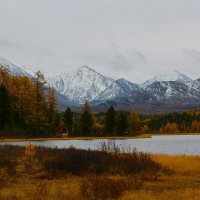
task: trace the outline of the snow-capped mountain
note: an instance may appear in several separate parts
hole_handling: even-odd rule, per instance
[[[188,92],[189,87],[186,85],[182,83],[173,81],[165,81],[161,82],[155,82],[150,85],[146,87],[145,92],[146,90],[149,94],[150,93],[159,100],[169,98],[167,99],[174,98],[183,98],[188,97],[189,93]]]
[[[31,75],[22,69],[18,67],[6,59],[1,57],[0,58],[0,66],[6,69],[7,69],[8,73],[11,75],[22,76],[26,76],[31,77]]]
[[[99,95],[94,99],[97,100],[109,100],[122,97],[128,96],[135,91],[139,91],[141,88],[136,84],[130,82],[122,78],[115,81],[108,87]]]
[[[198,80],[194,80],[187,83],[185,84],[187,85],[189,89],[188,88],[188,93],[192,94],[190,95],[197,98],[199,98],[200,94],[200,79],[196,79]]]
[[[107,88],[112,84],[114,80],[110,78],[106,77],[87,66],[82,66],[73,72],[69,73],[58,73],[54,76],[50,75],[52,76],[47,75],[47,81],[58,91],[62,94],[66,96],[69,102],[75,104],[81,104],[85,102],[85,100],[91,101],[94,99]]]
[[[174,71],[169,74],[162,76],[157,76],[147,81],[140,86],[122,78],[117,80],[104,76],[88,66],[83,66],[72,72],[58,73],[51,74],[49,73],[45,73],[46,79],[49,85],[53,86],[56,90],[57,103],[58,103],[60,109],[65,109],[67,105],[79,106],[87,100],[91,102],[92,106],[97,107],[113,105],[121,109],[126,109],[135,108],[140,110],[140,112],[170,112],[178,111],[190,108],[200,108],[200,79],[193,80],[186,75],[176,71]],[[23,70],[4,58],[0,58],[0,66],[5,67],[11,75],[32,77],[32,70],[29,71]]]
[[[33,78],[33,74],[35,74],[31,71],[30,73],[27,72],[21,68],[17,66],[11,62],[4,58],[0,57],[0,67],[2,67],[7,70],[10,75],[18,76],[22,77],[23,76],[27,76],[32,79]],[[56,94],[57,103],[60,109],[61,108],[65,108],[66,106],[66,104],[67,100],[65,96],[61,94],[56,91],[55,96]]]
[[[167,72],[167,74],[159,76],[154,76],[153,78],[146,81],[141,85],[144,89],[145,88],[149,85],[150,85],[155,82],[170,81],[174,81],[182,83],[186,83],[192,81],[192,79],[186,75],[177,71],[178,70],[174,70],[170,72]]]
[[[198,80],[189,81],[191,82],[186,83],[189,87],[194,89],[200,91],[200,79],[196,79]]]

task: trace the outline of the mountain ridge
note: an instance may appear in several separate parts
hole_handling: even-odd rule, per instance
[[[148,80],[141,84],[141,87],[145,88],[149,85],[150,85],[155,82],[170,81],[174,81],[182,83],[186,83],[192,81],[192,79],[188,76],[176,70],[174,70],[168,74],[158,76],[154,76],[153,78]]]
[[[182,109],[194,106],[200,107],[200,79],[192,80],[190,77],[175,70],[171,73],[172,77],[168,75],[164,76],[158,76],[146,81],[141,85],[133,83],[123,78],[115,80],[100,73],[86,65],[84,65],[72,72],[60,73],[58,72],[53,74],[49,73],[45,74],[46,79],[49,84],[55,88],[57,92],[56,95],[59,100],[59,107],[63,109],[68,106],[80,107],[87,99],[95,107],[113,105],[119,108],[126,109],[130,109],[131,107],[135,107],[143,111],[145,109],[152,112],[156,109],[157,110],[162,107],[162,110],[168,110],[167,106],[176,110],[176,106]],[[0,58],[0,65],[6,68],[11,75],[24,76],[32,76],[24,70],[23,70],[4,58]],[[162,106],[167,104],[166,108]]]

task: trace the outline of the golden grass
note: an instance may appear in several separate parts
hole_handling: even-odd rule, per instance
[[[79,178],[77,177],[70,176],[69,178],[61,179],[52,179],[54,180],[43,179],[41,180],[33,177],[27,176],[23,176],[25,177],[19,177],[13,181],[12,179],[8,180],[4,187],[0,190],[0,199],[4,199],[5,198],[6,200],[10,199],[31,200],[38,200],[42,199],[47,200],[56,200],[56,199],[60,200],[69,199],[69,200],[76,199],[80,199],[79,190]]]
[[[174,174],[191,175],[195,176],[200,175],[200,156],[176,155],[175,156],[171,155],[153,154],[155,155],[152,155],[153,160],[154,160],[162,165],[171,169],[176,173]]]
[[[200,189],[196,189],[188,188],[187,189],[171,190],[166,190],[168,189],[158,192],[141,190],[139,191],[134,191],[125,193],[121,199],[122,200],[162,200],[199,200],[200,198]]]
[[[164,166],[169,168],[175,172],[171,176],[162,175],[159,181],[154,181],[147,182],[142,190],[128,191],[122,196],[121,200],[161,200],[159,199],[166,200],[200,200],[200,156],[196,156],[176,155],[175,156],[169,155],[165,155],[156,154],[152,155],[153,160],[154,160]]]
[[[47,178],[40,179],[39,176],[24,174],[16,179],[9,178],[5,185],[0,187],[0,200],[8,200],[12,199],[19,200],[64,200],[79,200],[83,199],[80,190],[80,184],[83,180],[85,176],[79,177],[68,175],[59,179],[45,179]],[[175,176],[173,177],[163,177],[158,181],[150,181],[145,184],[142,189],[130,190],[123,193],[119,200],[170,200],[200,200],[200,184],[196,178],[188,178],[185,176],[180,177]],[[115,179],[119,178],[117,175]]]
[[[173,155],[165,155],[155,154],[151,155],[153,160],[170,169],[174,171],[171,175],[161,174],[158,180],[146,180],[143,185],[141,189],[132,189],[123,193],[119,200],[181,200],[200,200],[200,156]],[[27,172],[19,166],[17,172],[17,176],[13,178],[9,177],[5,182],[0,182],[0,199],[3,200],[15,199],[16,200],[55,200],[66,200],[79,200],[83,199],[80,190],[80,186],[81,182],[85,179],[85,175],[78,176],[74,176],[70,174],[66,174],[62,177],[50,179],[42,172],[40,168],[36,169],[34,172],[30,173]],[[118,179],[120,175],[115,175],[111,177]],[[110,177],[112,176],[108,174],[103,175]],[[128,177],[124,176],[125,180]]]

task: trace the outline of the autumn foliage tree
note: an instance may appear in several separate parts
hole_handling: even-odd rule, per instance
[[[191,128],[191,132],[194,133],[200,133],[200,121],[194,120],[192,123]]]
[[[144,134],[145,134],[149,133],[149,128],[147,124],[146,124],[142,127],[141,128],[141,133]]]
[[[13,132],[22,134],[26,134],[34,136],[38,136],[47,132],[51,129],[52,130],[53,125],[55,122],[54,116],[55,110],[55,91],[51,88],[47,86],[45,81],[44,76],[40,71],[37,72],[35,78],[31,78],[26,76],[21,77],[17,76],[13,76],[9,75],[6,69],[0,68],[0,79],[1,93],[2,97],[0,98],[1,102],[0,114],[0,118],[4,118],[5,112],[8,115],[12,116],[12,122],[13,126],[10,126],[8,131],[11,133]],[[7,122],[1,122],[5,125]],[[4,110],[7,109],[7,112]],[[13,112],[10,114],[8,113]]]
[[[160,133],[178,133],[179,131],[178,127],[176,123],[167,123],[166,125],[160,128]]]
[[[140,125],[140,121],[139,114],[137,112],[133,111],[130,116],[130,134],[136,135],[137,134],[138,134],[139,129]]]
[[[47,107],[47,105],[45,101],[45,93],[46,85],[45,87],[46,82],[44,76],[41,72],[42,71],[37,71],[33,80],[33,81],[35,88],[35,92],[34,99],[35,107],[34,111],[35,125],[36,128],[35,133],[38,134],[42,131],[42,124],[44,124],[45,120],[45,107]]]

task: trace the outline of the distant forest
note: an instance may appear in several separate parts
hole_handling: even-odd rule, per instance
[[[120,110],[116,110],[111,106],[106,113],[93,113],[88,102],[86,101],[81,113],[73,112],[70,108],[66,108],[63,112],[57,110],[55,92],[54,88],[48,86],[43,74],[40,71],[36,72],[34,78],[13,76],[9,75],[5,69],[0,68],[0,137],[49,137],[62,136],[63,132],[70,136],[74,137],[81,136],[127,136],[152,133],[158,134],[190,133],[200,133],[200,111],[198,110],[180,113],[175,113],[163,115],[141,115],[135,111],[126,112]]]

